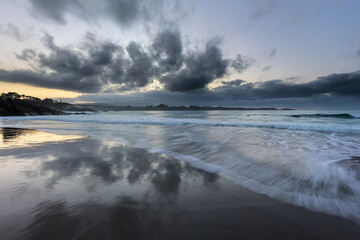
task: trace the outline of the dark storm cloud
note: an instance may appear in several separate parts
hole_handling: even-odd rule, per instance
[[[321,77],[314,81],[309,83],[310,87],[314,92],[323,93],[328,93],[336,95],[344,95],[355,96],[360,97],[360,71],[349,73],[333,74]]]
[[[57,72],[72,73],[81,73],[85,67],[83,62],[81,53],[65,48],[57,47],[54,43],[53,37],[46,34],[43,40],[48,48],[52,51],[49,55],[43,54],[39,54],[40,63],[40,67],[46,67]]]
[[[242,72],[251,65],[253,59],[247,58],[240,58],[233,60],[225,59],[220,48],[220,42],[218,38],[212,39],[206,43],[205,49],[192,51],[187,51],[187,53],[183,53],[183,47],[180,32],[165,30],[156,37],[152,45],[152,50],[154,58],[157,62],[159,78],[160,82],[164,84],[165,89],[170,91],[177,92],[203,89],[211,82],[226,75],[228,71],[229,63],[232,62],[237,69],[242,68]]]
[[[109,42],[105,43],[100,46],[90,49],[90,56],[93,60],[93,63],[101,66],[110,64],[112,62],[114,55],[118,49],[120,49],[121,48],[116,45],[112,43]]]
[[[142,9],[141,8],[140,4],[140,0],[107,0],[107,9],[108,11],[115,20],[117,22],[121,24],[130,24],[134,21],[140,17]]]
[[[83,92],[97,92],[102,87],[102,83],[97,79],[91,78],[85,79],[82,81],[78,81],[77,77],[73,75],[49,74],[45,74],[40,72],[36,72],[23,70],[7,71],[0,68],[0,79],[3,81],[21,83],[29,84],[35,86],[67,90]]]
[[[333,74],[318,78],[310,82],[296,84],[279,80],[275,80],[258,83],[252,83],[239,79],[231,81],[222,81],[223,85],[212,90],[205,89],[196,91],[184,92],[151,91],[133,94],[123,94],[119,95],[109,94],[83,95],[77,100],[87,101],[106,102],[114,104],[126,105],[131,104],[144,106],[144,105],[164,103],[171,105],[192,105],[196,104],[204,106],[214,106],[218,105],[227,106],[232,106],[285,107],[305,108],[320,109],[325,107],[335,109],[341,108],[344,109],[359,109],[360,103],[360,71],[351,73]]]
[[[308,98],[316,96],[351,97],[359,98],[360,88],[360,72],[333,74],[321,77],[307,83],[296,83],[280,80],[274,80],[257,83],[248,82],[239,79],[232,81],[223,81],[221,86],[211,90],[207,89],[207,85],[216,79],[224,77],[231,66],[241,72],[248,68],[253,61],[239,54],[235,60],[224,58],[218,41],[212,40],[208,41],[204,48],[188,49],[184,52],[180,32],[165,30],[157,35],[149,46],[145,47],[135,42],[129,43],[125,48],[113,42],[98,40],[94,34],[87,34],[79,46],[58,46],[51,35],[45,34],[43,42],[48,51],[39,53],[31,49],[25,49],[22,53],[15,55],[20,59],[28,62],[32,69],[28,70],[0,70],[0,81],[23,83],[43,87],[61,89],[87,93],[112,92],[135,90],[148,85],[157,79],[163,84],[164,90],[170,91],[179,98],[186,96],[190,99],[199,99],[212,101],[231,100],[285,99]],[[157,95],[153,92],[153,100]]]
[[[255,61],[255,60],[250,57],[240,55],[239,53],[233,61],[232,59],[231,65],[237,72],[241,73],[243,72],[251,66]]]
[[[125,78],[127,82],[131,84],[131,86],[137,87],[141,87],[145,86],[152,81],[152,79],[155,74],[155,70],[153,66],[153,61],[143,49],[140,45],[134,42],[131,42],[126,49],[128,53],[131,60],[131,65],[128,67]]]
[[[226,84],[213,90],[215,94],[227,96],[233,99],[268,99],[291,98],[302,98],[311,97],[319,95],[338,96],[343,96],[360,97],[360,71],[355,72],[336,74],[332,74],[318,78],[307,83],[298,83],[300,84],[291,83],[280,80],[274,80],[258,83],[253,83],[241,82],[241,84],[235,87],[228,84]]]
[[[105,80],[115,80],[113,79],[109,79],[109,76],[119,77],[121,75],[119,71],[114,75],[114,67],[118,67],[119,69],[123,66],[120,65],[124,53],[122,47],[111,42],[103,41],[99,41],[92,38],[92,42],[84,44],[78,49],[74,49],[67,47],[60,47],[55,45],[53,37],[46,34],[43,40],[45,44],[50,50],[50,54],[39,53],[39,66],[43,68],[47,68],[59,74],[73,74],[78,77],[79,81],[81,81],[87,77],[94,77],[101,78],[104,84],[109,82]]]
[[[171,73],[159,79],[165,84],[165,88],[170,91],[185,91],[204,88],[208,84],[217,78],[223,77],[226,73],[228,64],[228,60],[223,58],[222,52],[217,43],[213,41],[209,41],[206,46],[204,52],[195,52],[190,54],[184,58],[184,67],[180,71],[175,73]]]
[[[110,42],[95,41],[89,44],[83,46],[79,49],[75,49],[68,47],[60,47],[55,44],[52,36],[45,34],[43,41],[44,45],[48,48],[49,53],[37,53],[33,50],[29,49],[25,49],[22,53],[17,55],[17,57],[30,63],[30,65],[34,66],[32,70],[12,70],[14,71],[1,70],[0,75],[0,79],[3,81],[25,83],[42,87],[53,88],[83,92],[97,92],[102,90],[103,86],[113,82],[124,82],[124,72],[120,70],[125,66],[124,53],[122,47]]]
[[[152,45],[152,50],[155,58],[158,62],[159,67],[161,72],[166,72],[179,70],[183,63],[183,57],[182,53],[183,49],[181,37],[179,32],[169,31],[171,30],[166,30],[157,35]]]
[[[263,98],[252,99],[247,99],[240,96],[235,97],[227,92],[222,91],[211,91],[201,90],[203,91],[179,92],[154,91],[140,92],[132,94],[85,94],[75,99],[81,101],[100,102],[118,105],[136,105],[140,106],[151,105],[155,105],[161,103],[167,104],[172,106],[189,105],[214,106],[224,106],[275,107],[283,108],[284,107],[305,108],[316,109],[326,108],[337,109],[359,109],[360,105],[360,97],[352,96],[341,96],[316,95],[309,97],[302,97],[262,99]],[[67,99],[69,101],[74,101],[74,99]]]
[[[58,46],[55,42],[53,37],[45,33],[42,41],[48,52],[37,52],[31,49],[24,49],[21,54],[16,54],[17,58],[26,61],[32,69],[24,71],[20,70],[11,71],[3,70],[0,79],[4,81],[26,83],[38,86],[71,90],[79,92],[108,92],[127,91],[146,86],[157,79],[167,91],[186,91],[203,89],[214,80],[225,76],[228,72],[230,65],[239,71],[244,71],[253,63],[252,59],[240,55],[234,60],[224,58],[222,52],[218,38],[212,39],[206,43],[204,48],[196,47],[195,50],[189,49],[185,52],[183,48],[181,34],[176,31],[164,30],[156,35],[150,45],[145,47],[135,42],[130,42],[125,48],[113,42],[100,40],[93,34],[88,32],[80,44],[69,46]]]

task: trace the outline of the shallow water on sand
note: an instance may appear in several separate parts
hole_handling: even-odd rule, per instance
[[[270,237],[277,239],[356,239],[360,232],[360,228],[354,223],[337,218],[315,213],[275,201],[232,184],[218,175],[193,168],[185,161],[180,161],[166,154],[150,153],[144,149],[127,147],[118,141],[75,135],[60,135],[28,129],[2,128],[0,132],[2,136],[0,143],[0,239],[25,239],[157,239],[266,239]]]
[[[140,216],[127,216],[133,212],[132,208],[144,209],[143,217],[153,219],[146,210],[155,213],[170,205],[176,205],[178,201],[185,201],[203,192],[212,191],[207,189],[216,189],[216,181],[218,177],[214,174],[196,170],[192,168],[187,164],[164,155],[150,154],[143,149],[128,148],[118,142],[72,135],[59,135],[27,129],[17,129],[5,128],[0,131],[3,137],[0,146],[0,239],[72,239],[83,235],[95,225],[112,218],[113,211],[119,213],[118,218],[123,218],[125,225],[141,225],[143,220]],[[123,237],[140,237],[141,233],[131,230],[123,231],[119,228],[119,232],[110,237],[115,240],[121,232]],[[177,193],[187,191],[186,198],[179,198]],[[121,219],[112,219],[121,225]],[[192,187],[185,186],[191,182]],[[193,187],[197,185],[195,193]],[[176,207],[172,210],[176,213]]]
[[[182,160],[200,169],[215,173],[253,191],[281,201],[312,210],[360,221],[360,113],[355,111],[198,111],[168,112],[113,112],[82,115],[17,117],[1,118],[0,125],[34,128],[64,134],[90,135],[109,140],[115,140],[129,146],[145,149],[149,152],[163,154]]]

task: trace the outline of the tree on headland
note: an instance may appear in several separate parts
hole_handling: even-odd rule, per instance
[[[1,96],[4,98],[9,98],[13,99],[26,100],[24,101],[35,103],[48,105],[46,104],[55,104],[59,102],[50,98],[46,98],[43,100],[42,100],[39,98],[31,96],[28,96],[23,94],[21,95],[15,92],[10,92],[6,93],[2,93]]]
[[[16,99],[20,99],[24,96],[26,95],[21,95],[15,92],[9,92],[7,93],[3,93],[1,94],[2,96],[11,98]]]
[[[59,103],[58,101],[48,98],[43,100],[39,98],[31,96],[23,95],[19,94],[15,92],[9,92],[7,93],[2,93],[0,96],[0,116],[15,116],[38,115],[47,115],[52,114],[50,115],[66,114],[62,111],[72,106],[71,104],[65,103]]]

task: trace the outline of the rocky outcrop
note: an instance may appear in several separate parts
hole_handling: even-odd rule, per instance
[[[16,98],[14,98],[3,93],[0,97],[0,116],[18,116],[41,115],[56,115],[65,114],[65,113],[52,107],[48,107],[43,105],[44,104],[38,104],[35,102],[30,102],[32,101]]]

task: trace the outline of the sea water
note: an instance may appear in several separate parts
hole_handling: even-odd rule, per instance
[[[266,195],[277,200],[316,211],[360,221],[360,111],[276,111],[137,111],[105,112],[81,115],[38,116],[16,117],[0,117],[0,127],[10,127],[33,128],[63,134],[79,134],[95,136],[119,141],[128,146],[142,148],[150,152],[162,153],[186,161],[195,167],[213,172],[255,192]]]

